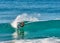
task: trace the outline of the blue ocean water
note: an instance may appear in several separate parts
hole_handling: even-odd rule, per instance
[[[13,34],[15,33],[15,29],[17,28],[13,28],[15,27],[16,24],[17,26],[17,24],[12,21],[14,21],[14,20],[17,21],[19,20],[16,20],[14,19],[18,18],[19,15],[20,17],[19,19],[20,21],[24,20],[25,21],[23,22],[28,21],[32,23],[27,23],[23,28],[26,33],[27,34],[23,37],[26,39],[32,39],[30,40],[35,39],[43,39],[44,41],[45,38],[49,38],[50,39],[50,37],[54,37],[60,38],[60,0],[0,0],[0,43],[2,41],[4,43],[4,41],[8,41],[14,40],[13,36],[14,38]],[[57,41],[55,40],[52,42],[50,43],[57,43],[59,42],[55,42]],[[11,25],[12,22],[15,24],[13,26]],[[52,40],[49,40],[49,42],[45,42],[48,43]],[[39,43],[44,43],[43,41]],[[55,38],[51,39],[53,40]],[[7,43],[9,42],[5,42]],[[18,43],[17,41],[16,43]],[[38,43],[37,41],[36,43]]]

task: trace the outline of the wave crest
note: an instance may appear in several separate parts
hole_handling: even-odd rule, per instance
[[[28,14],[27,13],[23,13],[23,14],[17,16],[15,20],[12,20],[14,21],[10,24],[15,28],[17,28],[18,22],[27,21],[33,22],[38,21],[39,21],[39,18]],[[40,16],[40,14],[35,14],[36,16]]]

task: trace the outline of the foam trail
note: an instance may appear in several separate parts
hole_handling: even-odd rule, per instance
[[[51,37],[52,38],[49,38],[37,39],[25,40],[14,40],[1,42],[0,43],[60,43],[60,39]]]

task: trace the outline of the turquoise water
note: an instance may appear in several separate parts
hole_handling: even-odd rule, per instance
[[[24,38],[27,39],[36,39],[45,38],[52,37],[56,37],[60,38],[60,32],[59,34],[60,30],[60,20],[52,20],[48,21],[44,21],[32,22],[24,25],[26,26],[22,27],[23,30],[24,28],[24,32],[28,33],[26,35],[24,34],[25,35]],[[12,27],[11,24],[7,23],[1,23],[0,26],[1,30],[0,28],[0,40],[13,40],[14,39],[12,34],[15,32],[15,28]]]
[[[20,18],[17,20],[23,21],[21,20],[28,21],[30,22],[31,20],[31,23],[24,24],[26,25],[21,29],[24,29],[25,34],[24,38],[27,39],[31,39],[33,41],[32,39],[40,39],[44,40],[45,38],[49,38],[50,39],[50,37],[54,37],[60,38],[60,0],[0,0],[0,43],[2,41],[4,43],[3,41],[14,40],[13,36],[14,38],[13,34],[16,32],[15,28],[12,27],[10,23],[12,23],[17,16],[20,15]],[[56,43],[55,40],[52,42],[51,43],[55,42],[53,43]],[[47,40],[47,41],[51,41],[52,40]],[[45,41],[40,42],[42,43]],[[32,22],[33,20],[35,22]],[[53,40],[55,38],[51,39]],[[8,43],[7,41],[6,43]],[[60,43],[59,41],[58,43]]]

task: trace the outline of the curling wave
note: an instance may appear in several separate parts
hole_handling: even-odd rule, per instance
[[[22,14],[17,16],[15,20],[12,20],[14,21],[10,24],[15,28],[17,28],[18,22],[28,21],[32,22],[39,21],[39,18],[26,14],[28,13],[24,13]],[[39,15],[41,14],[36,14]]]

